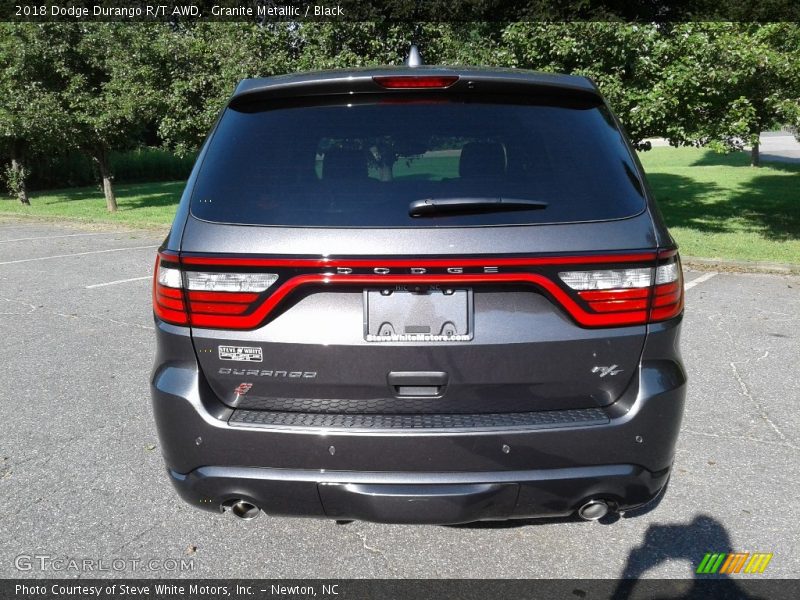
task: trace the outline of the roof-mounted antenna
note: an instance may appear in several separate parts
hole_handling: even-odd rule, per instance
[[[418,67],[422,65],[422,58],[420,53],[416,45],[411,45],[408,56],[406,57],[405,64],[408,67]]]

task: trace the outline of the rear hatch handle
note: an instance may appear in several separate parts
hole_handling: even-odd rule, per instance
[[[447,385],[449,375],[445,372],[433,371],[393,371],[388,373],[387,380],[389,386],[396,397],[438,397],[442,396]]]

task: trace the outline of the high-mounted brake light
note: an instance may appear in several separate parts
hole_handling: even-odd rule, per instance
[[[447,88],[454,84],[460,78],[457,76],[416,76],[404,75],[402,76],[374,76],[373,80],[382,87],[389,89],[442,89]]]

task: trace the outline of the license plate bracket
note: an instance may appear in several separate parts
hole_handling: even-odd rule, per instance
[[[367,342],[439,342],[470,341],[473,335],[473,293],[471,289],[447,289],[433,288],[420,291],[400,288],[396,289],[364,290],[364,337]]]

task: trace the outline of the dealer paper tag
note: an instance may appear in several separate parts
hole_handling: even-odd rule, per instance
[[[230,346],[221,346],[218,347],[219,360],[253,362],[262,362],[262,349],[258,347]]]

